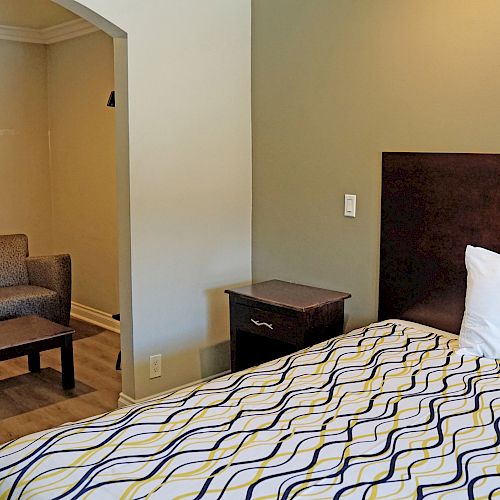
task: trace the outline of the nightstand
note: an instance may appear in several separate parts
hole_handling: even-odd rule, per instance
[[[229,295],[230,307],[231,363],[232,372],[238,371],[294,352],[343,333],[344,313],[344,301],[352,296],[348,293],[339,292],[276,280],[273,280],[226,291]]]

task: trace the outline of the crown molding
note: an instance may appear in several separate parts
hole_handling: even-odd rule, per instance
[[[37,29],[12,26],[0,25],[0,40],[5,40],[28,43],[44,44],[47,45],[70,39],[79,37],[93,32],[100,31],[97,27],[83,19],[77,19],[42,29]]]
[[[36,29],[19,27],[12,26],[0,25],[0,39],[19,42],[34,43],[42,44],[45,43],[42,36],[41,31]]]
[[[77,19],[43,29],[41,32],[46,44],[50,44],[82,36],[99,31],[97,27],[83,19]]]

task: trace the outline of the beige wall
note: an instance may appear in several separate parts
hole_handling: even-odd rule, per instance
[[[46,46],[0,40],[0,214],[0,234],[25,233],[29,236],[30,251],[32,255],[49,253],[51,249],[51,213],[50,182],[47,141],[47,96],[46,73]]]
[[[117,205],[116,196],[115,149],[115,109],[105,106],[113,85],[113,40],[102,31],[85,36],[50,45],[48,49],[48,82],[51,174],[52,184],[53,246],[56,253],[66,252],[71,254],[73,266],[73,301],[109,313],[119,312],[118,293]]]
[[[499,152],[500,134],[500,3],[496,0],[376,0],[253,0],[253,144],[254,158],[253,261],[254,279],[281,278],[352,292],[348,310],[352,327],[374,320],[377,313],[378,261],[380,201],[381,151]],[[343,193],[358,194],[358,218],[343,218]]]
[[[119,312],[118,291],[117,211],[115,169],[115,118],[113,110],[105,105],[113,87],[113,40],[108,35],[100,32],[48,46],[0,40],[0,67],[2,71],[0,84],[0,234],[23,232],[29,235],[30,254],[71,253],[73,262],[73,301],[110,313]]]
[[[218,371],[229,364],[228,351],[222,364],[219,355],[228,341],[228,310],[224,287],[250,280],[251,254],[251,138],[250,95],[250,0],[150,0],[146,2],[122,0],[118,9],[115,0],[56,0],[98,23],[101,28],[112,28],[87,9],[92,10],[125,31],[128,36],[128,74],[130,190],[130,213],[124,203],[120,205],[121,218],[130,218],[131,309],[123,308],[131,322],[132,334],[127,326],[122,342],[126,357],[124,361],[123,390],[131,398],[140,398]],[[149,356],[157,353],[163,354],[163,377],[149,380]]]

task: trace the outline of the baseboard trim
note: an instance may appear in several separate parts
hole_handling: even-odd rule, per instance
[[[113,319],[111,314],[75,302],[71,302],[71,317],[103,328],[116,333],[120,333],[120,322]]]
[[[208,382],[217,378],[230,374],[232,372],[229,370],[223,372],[188,383],[144,398],[135,399],[122,392],[120,393],[118,401],[118,408],[123,408],[131,405],[141,403],[164,396],[173,392],[203,383]]]

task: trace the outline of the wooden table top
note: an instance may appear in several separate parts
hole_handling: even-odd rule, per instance
[[[351,294],[282,281],[280,280],[272,280],[234,289],[229,289],[225,291],[226,293],[238,295],[254,300],[299,311],[303,311],[330,303],[350,298]]]
[[[24,345],[52,337],[75,333],[71,327],[58,324],[37,316],[28,316],[0,321],[0,350],[16,346]]]

